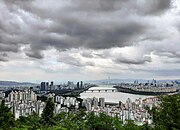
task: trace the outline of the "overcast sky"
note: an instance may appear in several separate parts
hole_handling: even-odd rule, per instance
[[[27,81],[36,82],[52,80],[61,82],[67,80],[87,80],[106,79],[107,77],[125,79],[123,78],[164,79],[180,79],[180,0],[0,0],[0,80],[6,80]]]

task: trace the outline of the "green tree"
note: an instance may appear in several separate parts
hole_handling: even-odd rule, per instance
[[[0,128],[5,129],[3,130],[8,130],[15,126],[15,120],[14,116],[11,112],[11,110],[10,112],[11,108],[7,108],[9,107],[5,106],[5,102],[3,99],[0,106]]]
[[[53,111],[54,113],[55,105],[52,98],[48,98],[46,102],[46,105],[43,111],[42,116],[42,120],[45,125],[49,125],[50,126],[55,125],[55,121],[53,119],[54,115]]]
[[[159,106],[160,107],[153,108],[153,111],[152,109],[151,113],[153,116],[153,121],[155,125],[155,128],[159,130],[180,130],[180,95],[169,95],[167,96],[163,96],[160,98],[161,102]]]
[[[99,113],[99,115],[94,115],[94,113],[89,113],[88,115],[87,113],[86,121],[85,123],[88,129],[89,130],[120,130],[122,127],[122,123],[120,119],[116,117],[112,117],[107,115],[104,113]]]
[[[19,129],[26,129],[27,128],[29,130],[33,130],[41,128],[40,119],[40,118],[34,111],[33,114],[28,116],[28,117],[21,116],[16,122],[17,125],[15,126]]]
[[[87,121],[85,123],[87,127],[88,130],[96,130],[97,125],[98,127],[99,118],[98,117],[93,114],[95,113],[90,112],[92,113],[88,113],[86,119]]]

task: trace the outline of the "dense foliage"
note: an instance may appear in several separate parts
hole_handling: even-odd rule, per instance
[[[10,110],[12,109],[10,107],[9,109],[6,105],[5,107],[5,102],[4,99],[1,103],[0,108],[0,128],[5,129],[3,130],[8,130],[12,128],[14,125],[15,127],[15,122],[14,117]]]
[[[122,124],[122,122],[119,118],[115,117],[111,117],[101,112],[98,116],[93,113],[87,113],[83,110],[78,110],[80,111],[65,113],[67,112],[62,112],[59,114],[54,115],[53,112],[54,108],[54,104],[52,100],[53,99],[48,99],[46,103],[46,106],[41,117],[40,117],[35,113],[27,117],[21,117],[17,120],[15,121],[14,117],[10,110],[10,108],[6,107],[4,102],[3,100],[0,106],[0,129],[5,130],[179,130],[180,128],[180,95],[174,95],[172,96],[165,96],[161,97],[161,102],[160,106],[150,111],[153,117],[154,125],[148,126],[150,125],[146,125],[140,126],[135,125],[133,121],[127,121],[127,123],[126,124]]]
[[[153,116],[153,121],[155,125],[155,128],[159,130],[180,130],[180,95],[173,95],[169,96],[162,96],[161,99],[161,103],[159,107],[157,108],[158,107],[153,108],[153,111],[152,109],[151,113]]]

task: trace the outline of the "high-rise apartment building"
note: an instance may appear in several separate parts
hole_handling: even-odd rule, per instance
[[[93,100],[93,104],[94,108],[97,108],[98,106],[98,98],[95,98],[94,96]]]
[[[37,101],[37,94],[35,93],[31,90],[27,90],[23,91],[13,91],[8,94],[8,100],[9,102],[18,101],[16,102],[21,101]]]
[[[46,91],[49,90],[49,82],[41,82],[40,90],[42,91]]]
[[[99,98],[100,107],[105,107],[105,98]]]

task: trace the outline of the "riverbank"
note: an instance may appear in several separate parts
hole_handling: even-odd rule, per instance
[[[118,92],[128,93],[133,94],[143,95],[152,96],[163,95],[172,94],[175,92],[160,92],[146,91],[137,91],[132,89],[119,86],[113,86],[113,88],[116,88]]]

